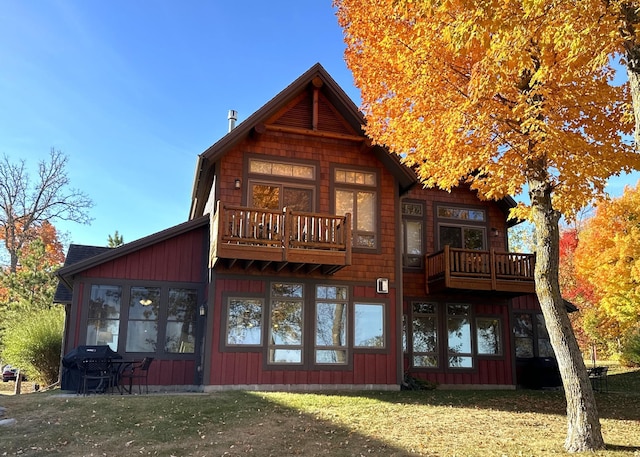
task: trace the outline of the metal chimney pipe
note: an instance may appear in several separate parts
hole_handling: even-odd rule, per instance
[[[238,114],[236,110],[229,110],[228,113],[228,122],[229,120],[228,127],[228,132],[231,132],[235,127],[235,122],[236,124]]]

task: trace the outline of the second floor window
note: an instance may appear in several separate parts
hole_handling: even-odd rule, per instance
[[[377,248],[377,236],[377,184],[376,173],[367,171],[359,171],[343,169],[334,169],[335,195],[335,213],[340,216],[351,212],[352,222],[353,246],[359,248]]]
[[[443,249],[445,245],[455,248],[479,250],[486,250],[486,212],[484,209],[472,208],[466,208],[442,205],[437,205],[436,209],[439,249]]]
[[[314,210],[314,204],[316,169],[314,165],[274,161],[252,158],[249,161],[249,187],[248,206],[255,208],[278,210],[288,208],[293,210],[310,212]]]
[[[424,252],[423,247],[424,229],[423,231],[424,205],[420,202],[404,201],[402,205],[403,249],[403,266],[406,268],[421,268],[423,265],[423,256]]]

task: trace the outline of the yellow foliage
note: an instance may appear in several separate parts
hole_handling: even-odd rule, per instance
[[[580,278],[590,283],[601,298],[599,306],[605,314],[616,321],[624,333],[636,325],[640,314],[640,240],[640,187],[626,188],[622,197],[601,202],[598,206],[596,214],[581,233],[579,243],[574,256],[575,269]]]
[[[640,167],[640,155],[620,136],[631,133],[633,127],[628,110],[631,99],[627,86],[612,86],[613,71],[609,58],[620,40],[608,38],[618,21],[602,1],[556,2],[545,0],[379,0],[364,2],[357,0],[336,0],[339,21],[345,32],[346,60],[361,91],[367,133],[376,143],[385,145],[416,170],[425,185],[449,189],[463,182],[469,183],[482,198],[495,199],[520,193],[532,178],[539,178],[542,166],[545,178],[553,189],[553,207],[569,217],[599,194],[603,194],[607,177]],[[521,207],[515,213],[527,215],[527,208]]]

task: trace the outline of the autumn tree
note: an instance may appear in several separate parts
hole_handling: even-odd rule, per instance
[[[586,282],[596,291],[598,298],[596,310],[598,318],[593,330],[606,338],[620,341],[622,345],[635,331],[640,330],[639,320],[640,314],[640,291],[637,286],[640,281],[640,266],[637,260],[640,256],[640,187],[626,187],[621,197],[602,201],[598,206],[595,216],[591,218],[580,235],[580,239],[575,253],[574,260],[577,277]]]
[[[83,193],[70,187],[70,182],[66,168],[69,160],[63,153],[52,148],[48,159],[38,163],[38,178],[32,182],[24,160],[13,162],[5,155],[0,161],[0,236],[10,257],[10,270],[15,273],[21,249],[36,237],[35,230],[45,222],[54,222],[59,219],[87,224],[90,220],[87,212],[92,206],[91,200]]]
[[[591,63],[592,54],[601,52],[601,45],[585,32],[585,24],[566,21],[561,8],[537,11],[538,2],[506,0],[498,4],[494,1],[386,0],[365,3],[358,0],[336,0],[338,19],[344,30],[347,47],[345,57],[361,92],[368,136],[397,154],[416,171],[424,185],[448,190],[466,183],[486,200],[528,192],[529,203],[520,205],[512,216],[528,219],[535,225],[536,251],[536,291],[559,366],[567,402],[567,436],[564,447],[571,452],[604,448],[597,410],[586,369],[561,296],[559,284],[559,220],[562,214],[570,217],[603,191],[608,177],[640,167],[640,159],[620,135],[630,133],[632,126],[624,108],[630,97],[626,86],[610,85],[614,70],[604,58],[595,66]],[[577,30],[584,34],[581,47],[563,37]]]

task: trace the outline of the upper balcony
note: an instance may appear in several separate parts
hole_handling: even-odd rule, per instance
[[[489,291],[503,293],[514,296],[535,293],[534,275],[535,259],[535,254],[509,253],[490,251],[483,251],[452,248],[446,245],[444,250],[426,256],[426,283],[427,293],[431,293],[446,289],[470,291]]]
[[[271,266],[277,271],[287,268],[293,271],[301,270],[307,272],[319,269],[325,274],[331,274],[351,264],[351,215],[340,216],[325,214],[301,212],[289,210],[272,210],[225,205],[218,201],[216,212],[212,217],[211,258],[211,267],[222,261],[229,267],[238,264],[247,269],[253,265],[263,270]]]

